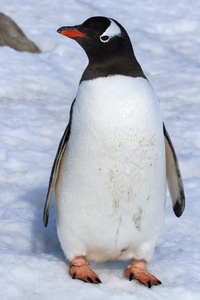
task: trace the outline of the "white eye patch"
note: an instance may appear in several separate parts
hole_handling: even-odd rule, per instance
[[[110,21],[111,22],[109,26],[101,36],[100,35],[100,40],[105,43],[106,42],[108,42],[112,37],[121,35],[121,30],[120,28],[113,20],[109,19]]]

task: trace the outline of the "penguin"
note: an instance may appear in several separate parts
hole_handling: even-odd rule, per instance
[[[80,80],[76,97],[71,106],[68,124],[59,145],[51,173],[43,217],[44,225],[47,226],[52,195],[55,189],[57,228],[57,232],[61,246],[66,257],[70,262],[69,272],[73,279],[78,279],[91,283],[101,283],[99,276],[89,266],[89,261],[100,262],[111,260],[131,260],[124,272],[131,282],[134,278],[148,287],[161,284],[161,281],[147,271],[146,264],[151,260],[157,240],[160,235],[165,216],[166,198],[166,180],[167,180],[174,212],[178,218],[182,215],[185,205],[184,189],[178,162],[173,145],[162,119],[158,97],[143,71],[135,56],[129,37],[125,29],[115,19],[104,17],[91,17],[80,25],[60,27],[57,32],[74,40],[83,48],[87,55],[89,62]]]

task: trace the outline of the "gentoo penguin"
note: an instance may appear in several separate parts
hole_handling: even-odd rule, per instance
[[[57,224],[57,231],[61,246],[67,259],[71,262],[70,273],[73,279],[80,279],[86,282],[101,283],[100,277],[88,267],[88,260],[99,262],[110,260],[132,260],[123,273],[130,279],[137,279],[148,287],[162,283],[147,271],[146,264],[151,258],[164,221],[165,214],[166,184],[167,179],[175,214],[178,218],[183,212],[185,204],[184,190],[178,163],[174,149],[166,129],[162,121],[159,102],[154,90],[144,74],[134,54],[130,40],[126,31],[118,22],[113,19],[104,17],[92,17],[79,26],[61,27],[58,32],[73,39],[80,44],[87,54],[89,62],[81,78],[76,97],[71,106],[69,122],[60,143],[52,169],[44,212],[44,224],[47,226],[52,195],[55,188]]]

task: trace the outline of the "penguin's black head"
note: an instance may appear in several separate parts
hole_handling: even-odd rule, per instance
[[[93,17],[86,20],[83,24],[75,26],[65,26],[58,29],[57,32],[62,34],[75,40],[82,46],[88,56],[90,62],[93,61],[102,61],[102,59],[107,59],[113,56],[120,56],[129,55],[133,52],[131,44],[128,36],[124,28],[116,21],[110,18],[102,17]]]
[[[85,51],[89,59],[89,63],[82,76],[81,81],[101,77],[105,77],[118,74],[135,77],[142,77],[146,78],[140,66],[135,57],[129,37],[124,28],[116,21],[110,18],[102,17],[93,17],[86,20],[82,25],[62,27],[57,30],[60,33],[77,41]]]

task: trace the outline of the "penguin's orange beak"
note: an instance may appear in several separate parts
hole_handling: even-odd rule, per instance
[[[57,32],[61,34],[71,38],[82,37],[87,37],[87,35],[79,31],[76,26],[72,27],[62,27],[57,30]]]

